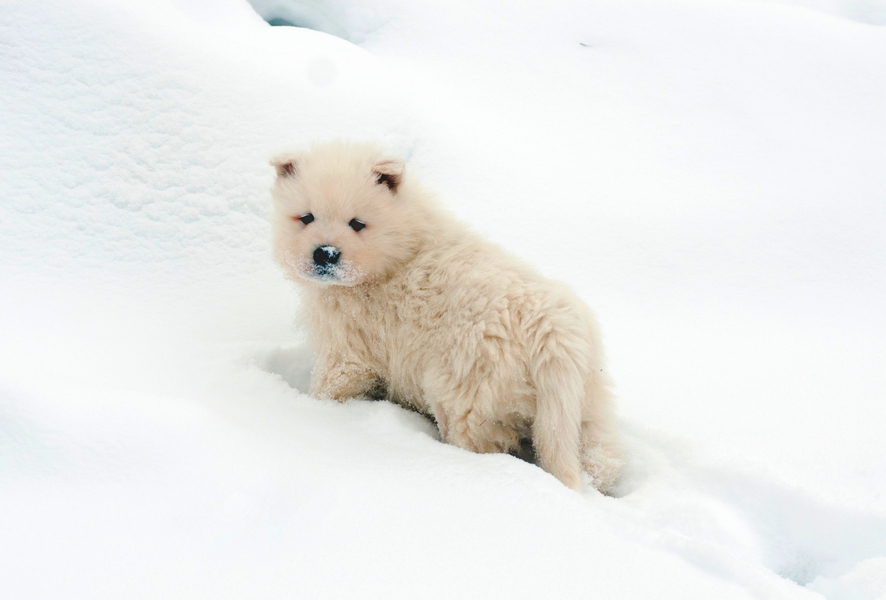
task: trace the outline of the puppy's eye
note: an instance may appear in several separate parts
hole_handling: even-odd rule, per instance
[[[310,213],[305,213],[307,214],[301,216],[296,219],[300,220],[304,225],[307,225],[314,221],[314,216]]]
[[[367,225],[358,219],[354,218],[348,224],[355,232],[359,232],[361,230]]]

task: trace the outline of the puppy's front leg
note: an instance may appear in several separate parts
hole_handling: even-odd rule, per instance
[[[377,375],[368,367],[355,361],[350,357],[341,353],[324,349],[320,354],[312,372],[311,388],[310,393],[314,398],[342,401],[365,394],[374,386],[377,380]]]

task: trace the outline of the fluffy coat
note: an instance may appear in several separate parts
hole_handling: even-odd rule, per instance
[[[570,488],[581,489],[583,470],[597,489],[609,492],[621,469],[620,446],[598,327],[589,309],[566,286],[546,279],[506,252],[478,236],[436,206],[433,195],[405,174],[405,163],[370,144],[334,143],[314,147],[310,152],[284,154],[272,160],[278,174],[273,190],[274,255],[286,274],[303,288],[303,317],[320,353],[312,377],[312,396],[340,400],[381,392],[386,398],[433,416],[443,441],[477,452],[518,452],[521,438],[531,438],[540,465]]]

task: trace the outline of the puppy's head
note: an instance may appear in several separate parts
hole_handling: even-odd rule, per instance
[[[387,156],[373,145],[334,143],[315,147],[309,152],[279,155],[271,161],[278,174],[272,192],[274,204],[274,256],[290,278],[318,284],[352,286],[387,277],[415,252],[416,240],[414,211],[403,194],[404,161]]]

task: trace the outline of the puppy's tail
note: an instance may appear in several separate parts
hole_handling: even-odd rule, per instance
[[[581,431],[581,408],[584,395],[583,340],[572,338],[554,330],[549,330],[537,339],[531,371],[536,389],[536,416],[533,426],[534,446],[542,467],[572,489],[581,490],[581,465],[580,461]]]

